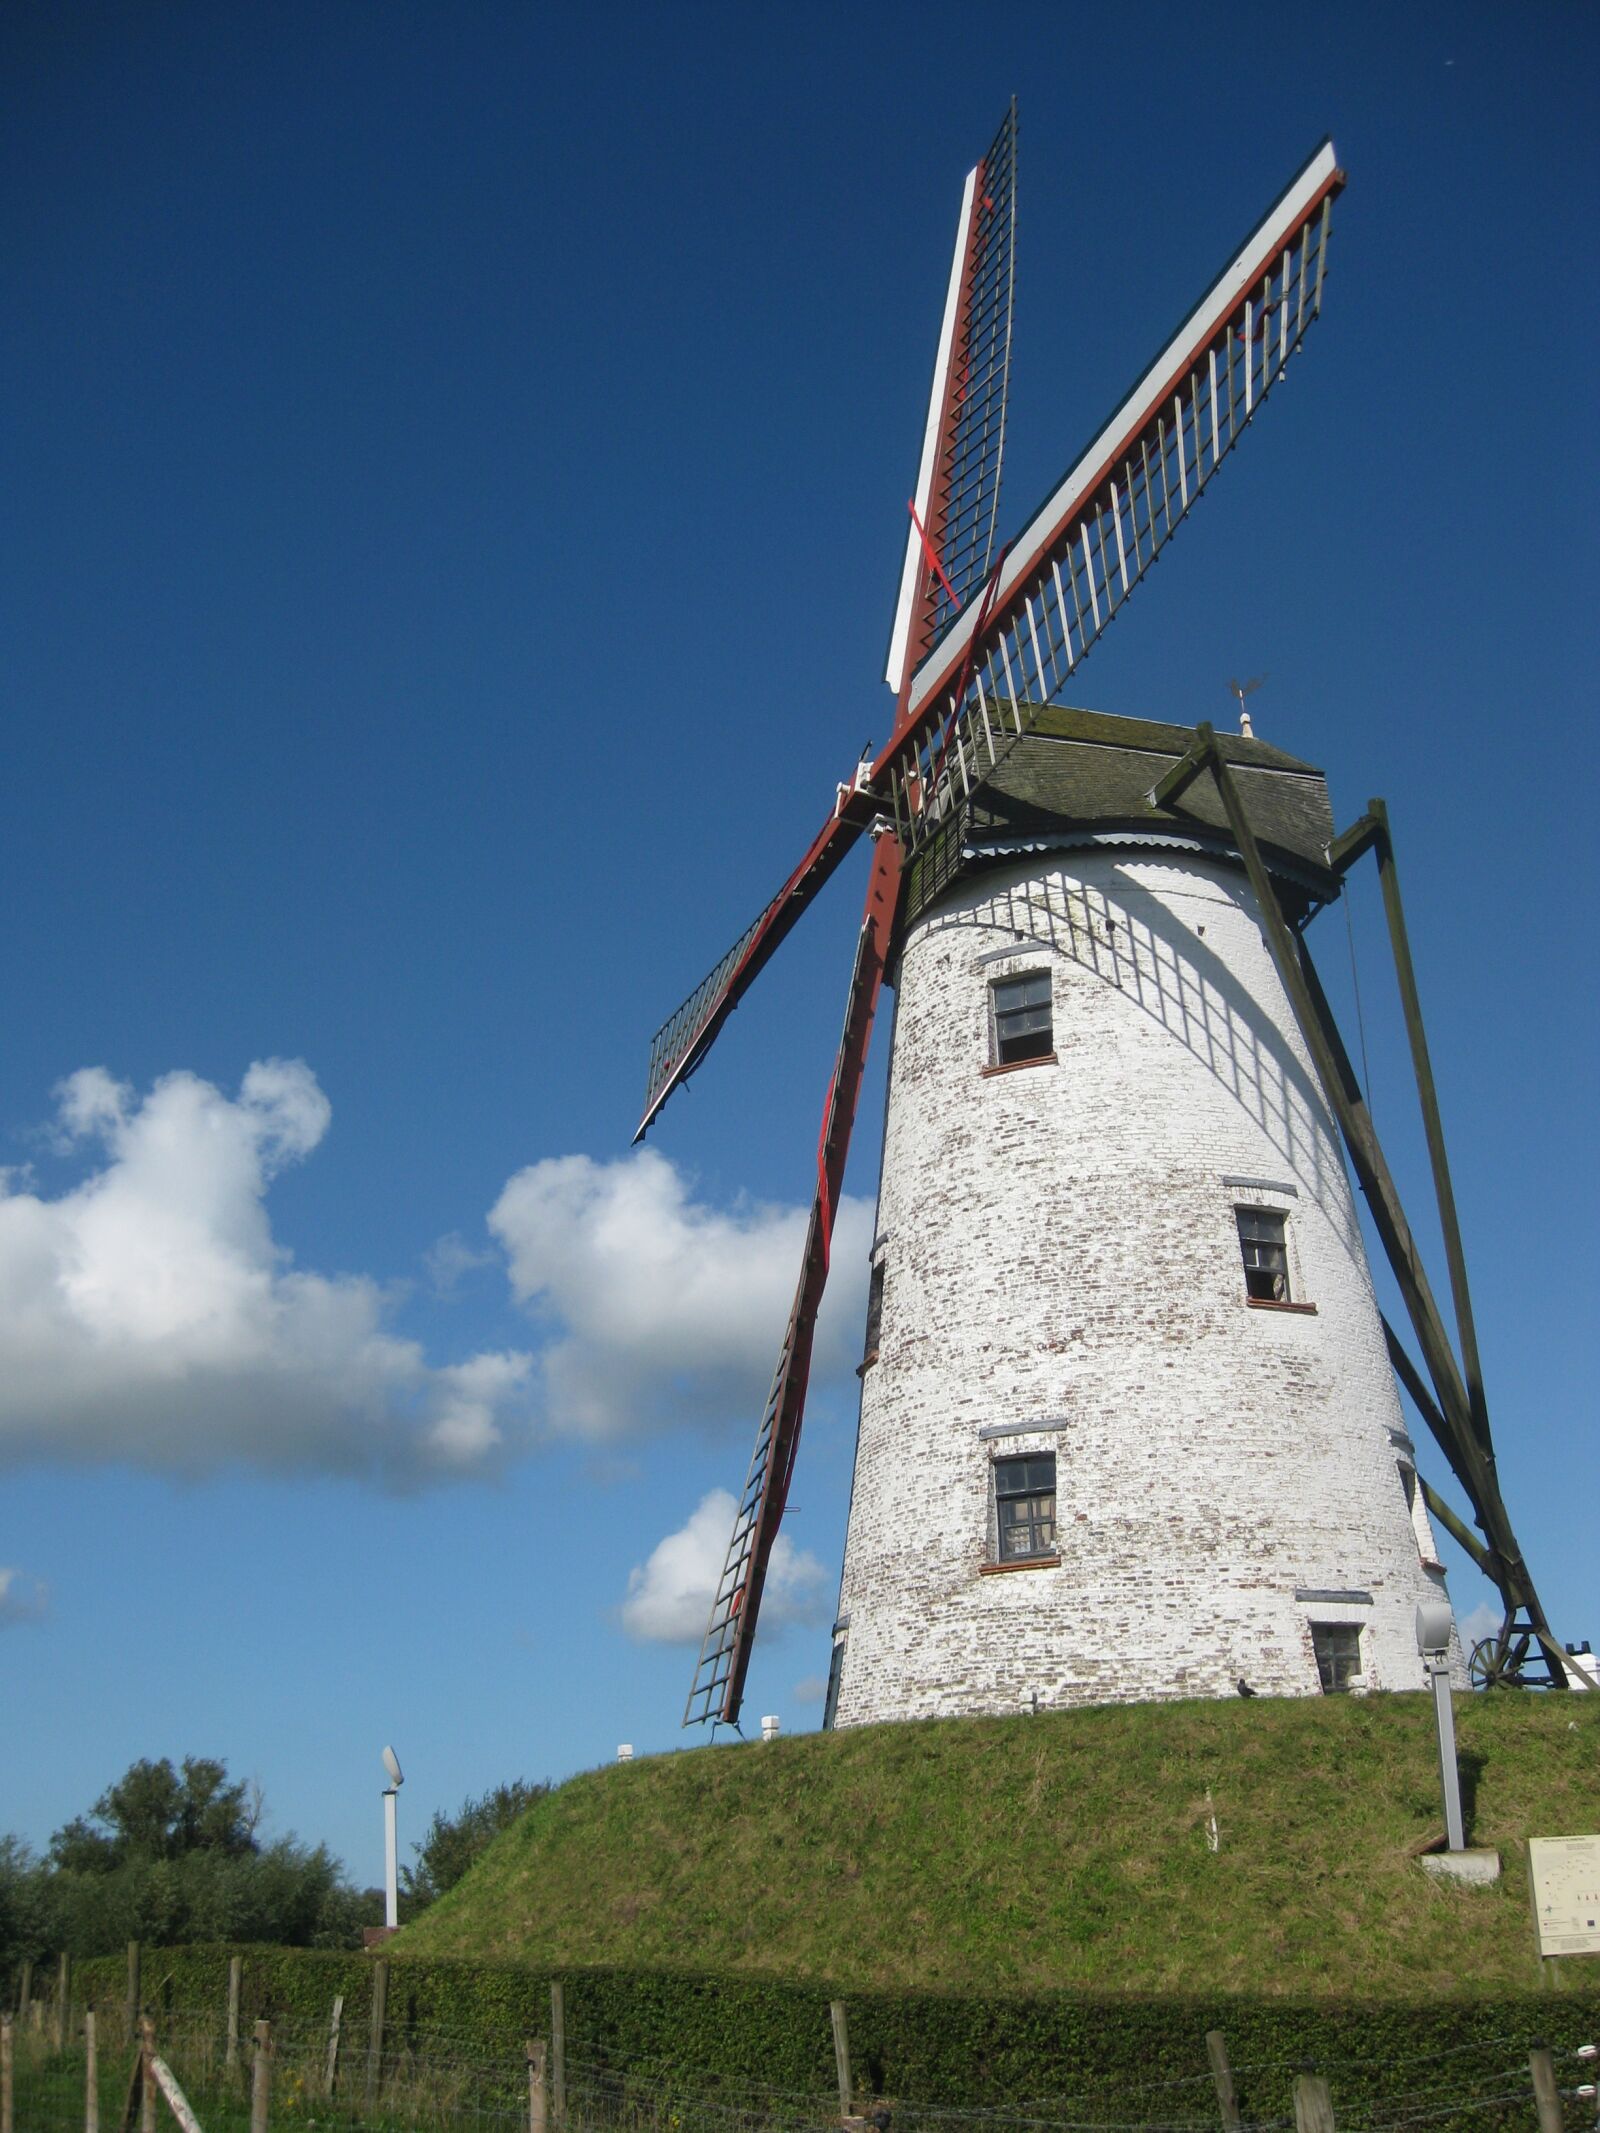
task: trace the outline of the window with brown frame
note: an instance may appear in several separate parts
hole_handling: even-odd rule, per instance
[[[996,1459],[993,1464],[999,1562],[1003,1563],[1053,1557],[1056,1553],[1056,1458],[1053,1451]]]

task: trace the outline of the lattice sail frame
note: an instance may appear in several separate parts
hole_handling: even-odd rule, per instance
[[[1179,332],[1001,559],[982,598],[966,608],[912,680],[906,745],[883,767],[897,826],[910,853],[926,840],[996,747],[991,705],[1019,732],[1025,704],[1047,701],[1060,691],[1159,555],[1281,376],[1320,310],[1334,197],[1344,181],[1326,141]]]
[[[1012,343],[1016,212],[1016,113],[1014,102],[980,167],[981,185],[975,204],[975,230],[964,327],[952,397],[953,433],[940,470],[943,518],[941,561],[953,597],[940,585],[932,619],[931,646],[986,576],[992,558],[999,503]]]

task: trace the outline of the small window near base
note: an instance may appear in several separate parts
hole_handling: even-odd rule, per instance
[[[1289,1285],[1285,1214],[1257,1206],[1238,1206],[1235,1210],[1248,1297],[1256,1301],[1285,1303],[1292,1300]]]
[[[1347,1693],[1363,1673],[1360,1645],[1361,1630],[1358,1624],[1315,1623],[1310,1626],[1322,1693],[1326,1694]]]
[[[1047,1452],[995,1460],[993,1466],[998,1539],[998,1560],[1003,1563],[1054,1557],[1056,1553],[1056,1488],[1055,1453]]]

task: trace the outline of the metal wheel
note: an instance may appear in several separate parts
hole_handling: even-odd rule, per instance
[[[1469,1679],[1473,1688],[1508,1687],[1523,1687],[1521,1672],[1527,1653],[1527,1637],[1515,1637],[1498,1632],[1479,1640],[1473,1647],[1468,1664]]]

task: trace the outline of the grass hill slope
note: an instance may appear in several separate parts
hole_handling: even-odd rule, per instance
[[[1600,1696],[1499,1692],[1456,1699],[1470,1842],[1501,1849],[1505,1875],[1485,1891],[1437,1885],[1415,1864],[1413,1849],[1442,1827],[1432,1710],[1423,1695],[1176,1703],[868,1728],[669,1754],[580,1776],[550,1794],[494,1843],[462,1882],[392,1943],[392,1955],[518,1960],[543,1969],[592,1964],[774,1975],[841,1986],[994,1992],[1205,1993],[1419,1998],[1536,1985],[1524,1840],[1600,1831]]]

